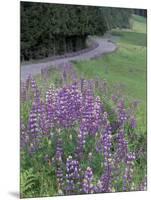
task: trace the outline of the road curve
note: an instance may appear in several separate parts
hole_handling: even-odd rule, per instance
[[[117,48],[116,44],[113,42],[112,41],[112,37],[105,38],[101,37],[96,37],[91,39],[95,40],[93,41],[98,44],[95,49],[90,49],[90,51],[83,52],[79,55],[67,56],[63,58],[57,58],[54,60],[50,60],[44,59],[40,61],[40,63],[22,64],[21,65],[21,81],[25,81],[27,78],[29,74],[33,76],[38,74],[41,73],[41,69],[48,68],[52,66],[58,66],[62,63],[67,63],[71,61],[74,61],[79,60],[77,61],[84,60],[88,60],[96,57],[100,57],[105,54],[115,51]]]

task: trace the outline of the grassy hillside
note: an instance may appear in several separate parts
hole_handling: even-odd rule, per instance
[[[140,104],[139,109],[137,113],[138,127],[138,132],[146,132],[146,69],[147,71],[146,62],[146,20],[142,17],[134,15],[131,21],[132,27],[129,31],[129,29],[120,30],[120,29],[111,31],[113,35],[119,36],[119,40],[117,42],[118,50],[112,54],[106,55],[102,58],[99,58],[95,60],[85,61],[81,61],[74,64],[75,67],[79,74],[80,75],[87,78],[94,78],[97,76],[107,80],[110,85],[117,84],[115,83],[124,85],[124,90],[123,92],[127,99],[127,101],[135,100],[139,100]]]

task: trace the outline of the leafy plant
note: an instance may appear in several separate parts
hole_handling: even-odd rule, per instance
[[[26,170],[22,172],[21,173],[21,178],[20,176],[21,184],[21,197],[23,197],[27,195],[35,194],[35,192],[37,189],[38,183],[38,179],[37,175],[34,174],[32,169],[27,169],[29,170]]]

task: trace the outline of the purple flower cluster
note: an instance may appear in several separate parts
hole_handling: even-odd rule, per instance
[[[83,132],[94,134],[98,131],[99,126],[100,122],[100,113],[98,112],[99,108],[101,110],[99,103],[98,98],[96,102],[91,91],[92,90],[87,90],[85,94],[83,100],[82,114],[81,117],[80,130]]]
[[[73,194],[107,192],[120,191],[128,191],[132,189],[132,184],[134,165],[136,158],[134,152],[129,151],[128,141],[125,128],[127,121],[134,132],[136,125],[136,120],[133,113],[129,114],[125,108],[124,101],[116,99],[116,96],[111,96],[116,105],[115,112],[115,119],[111,122],[111,116],[105,107],[101,98],[94,95],[94,86],[95,82],[91,81],[87,81],[83,79],[79,82],[77,81],[69,85],[65,84],[67,83],[68,70],[72,71],[69,65],[63,68],[63,75],[64,86],[56,89],[51,85],[46,92],[44,98],[42,95],[34,79],[30,75],[26,82],[22,84],[21,90],[22,90],[21,96],[23,103],[30,100],[31,106],[26,123],[21,120],[21,147],[23,151],[27,149],[30,155],[36,153],[45,138],[54,142],[55,150],[51,159],[48,151],[46,154],[45,160],[53,160],[54,162],[58,194]],[[72,153],[65,152],[62,134],[66,134],[73,135],[75,140],[71,138],[70,142],[74,142],[74,149]],[[101,158],[99,177],[95,177],[94,156]],[[93,149],[86,149],[87,141],[88,137],[93,137],[94,141]],[[83,163],[84,159],[88,159],[87,165],[83,167]],[[102,86],[101,91],[106,90],[106,85],[104,80],[104,86]],[[139,188],[146,188],[145,182]],[[46,72],[44,70],[42,75],[46,76]],[[100,88],[99,83],[97,83],[97,87]]]
[[[112,181],[111,183],[112,179],[112,171],[111,171],[112,169],[110,163],[109,165],[105,167],[104,172],[101,177],[97,184],[96,188],[96,192],[111,192],[111,187]]]
[[[27,130],[24,123],[23,124],[23,119],[21,119],[20,122],[20,142],[21,148],[26,148],[27,143],[28,145],[29,139],[29,135],[27,134]]]
[[[126,168],[125,166],[125,171],[123,177],[123,191],[129,191],[131,188],[129,184],[129,182],[130,184],[132,179],[133,173],[133,168],[135,157],[134,153],[130,153],[132,152],[128,153],[126,156],[125,163]]]
[[[118,102],[117,109],[117,113],[119,126],[124,126],[125,123],[128,117],[126,111],[125,107],[124,102],[125,101],[121,100]]]
[[[77,134],[77,145],[75,155],[77,159],[81,159],[83,155],[83,151],[85,146],[86,138],[87,133],[86,135],[86,133],[80,130],[79,131]]]
[[[30,153],[31,153],[35,152],[39,145],[40,139],[42,135],[41,134],[41,130],[39,124],[38,108],[37,104],[34,102],[31,109],[29,116],[28,125],[27,129],[29,137],[29,149]]]
[[[116,137],[117,144],[117,148],[115,156],[116,162],[121,162],[122,159],[123,161],[126,157],[128,150],[128,143],[125,138],[125,134],[123,129],[119,130],[119,131]]]
[[[72,157],[73,156],[69,156],[67,159],[66,164],[66,181],[65,190],[66,194],[77,194],[75,193],[79,191],[77,190],[81,190],[79,186],[80,186],[80,177],[81,179],[80,173],[79,162],[77,160],[73,160]]]
[[[83,185],[82,184],[83,190],[83,192],[88,194],[89,193],[94,193],[93,177],[93,173],[91,168],[89,167],[88,166],[84,174]]]
[[[74,84],[69,87],[65,87],[58,91],[58,95],[56,101],[55,113],[57,122],[57,124],[63,127],[67,127],[72,125],[75,121],[76,120],[78,120],[80,112],[81,106],[81,96],[80,92],[78,92],[76,85],[75,86]]]

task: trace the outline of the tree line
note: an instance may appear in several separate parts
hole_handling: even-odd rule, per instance
[[[21,59],[22,61],[26,60],[37,59],[56,55],[60,55],[64,53],[73,52],[82,49],[86,47],[86,40],[88,35],[103,35],[106,31],[117,27],[122,28],[126,28],[130,26],[130,18],[132,13],[131,9],[114,8],[98,7],[92,6],[70,5],[57,4],[41,3],[25,2],[21,2]]]

